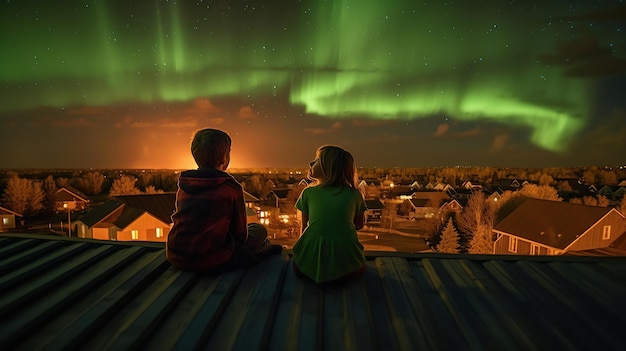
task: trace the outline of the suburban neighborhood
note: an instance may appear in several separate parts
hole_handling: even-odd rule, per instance
[[[626,179],[616,177],[624,173],[613,170],[608,179],[613,184],[589,183],[584,176],[602,179],[603,170],[592,173],[583,171],[579,177],[558,178],[545,173],[528,176],[523,179],[495,170],[467,175],[451,176],[451,170],[438,170],[430,174],[395,170],[360,170],[358,186],[367,204],[365,233],[373,234],[377,239],[389,232],[426,241],[428,249],[420,251],[456,253],[473,252],[470,247],[476,231],[488,231],[480,253],[514,255],[612,254],[621,255],[626,253],[626,248],[619,244],[626,230],[624,215]],[[67,178],[49,175],[41,183],[11,172],[4,180],[4,193],[0,207],[3,232],[35,231],[71,237],[117,241],[136,241],[165,242],[171,226],[171,216],[175,209],[175,188],[177,172],[143,170],[135,175],[125,171],[78,172]],[[294,206],[299,193],[312,182],[303,171],[272,170],[264,173],[245,172],[232,174],[243,185],[249,223],[256,222],[267,226],[271,237],[289,249],[300,235],[301,221]],[[57,218],[46,223],[32,214],[28,218],[12,205],[10,184],[20,181],[51,189],[49,218]],[[463,226],[463,219],[477,204],[488,209],[483,222]],[[450,218],[455,236],[453,248],[438,247],[444,233],[444,225]],[[105,180],[112,179],[108,193],[104,189]],[[43,203],[47,196],[43,194],[39,213],[44,213]],[[61,186],[53,186],[61,179]],[[406,248],[411,253],[417,248]]]

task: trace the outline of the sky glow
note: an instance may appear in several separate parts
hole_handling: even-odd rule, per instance
[[[320,144],[338,144],[352,150],[361,166],[410,167],[466,164],[500,166],[550,166],[619,164],[626,149],[626,103],[619,92],[626,92],[626,6],[623,1],[511,3],[496,1],[445,3],[417,3],[410,0],[218,2],[148,1],[134,2],[74,1],[61,2],[5,2],[0,5],[2,52],[0,70],[0,141],[7,167],[115,167],[176,168],[189,165],[178,156],[187,152],[192,131],[207,127],[225,129],[242,148],[240,166],[292,167],[304,165]],[[56,156],[52,151],[36,152],[43,145],[53,144],[65,152]],[[249,155],[260,148],[266,152]]]

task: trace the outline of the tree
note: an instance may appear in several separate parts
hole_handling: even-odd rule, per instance
[[[393,227],[397,214],[398,203],[391,201],[384,201],[384,209],[382,214],[380,223],[383,228],[393,229]]]
[[[560,181],[557,183],[557,187],[558,191],[568,192],[572,192],[573,190],[569,182],[564,180],[565,181]]]
[[[43,212],[46,214],[53,214],[55,207],[56,196],[56,192],[57,188],[54,180],[52,175],[50,175],[46,178],[45,178],[42,184],[42,189],[45,195],[43,202]]]
[[[449,211],[439,211],[431,218],[425,219],[427,231],[425,241],[428,246],[435,251],[437,246],[441,240],[441,236],[445,223],[454,216],[455,212],[447,210]]]
[[[114,180],[110,192],[110,196],[123,195],[128,195],[141,194],[140,190],[135,187],[136,179],[137,178],[130,176],[123,175],[119,178]]]
[[[574,204],[583,204],[583,200],[581,198],[577,197],[575,198],[573,198],[569,200],[569,203]]]
[[[478,234],[483,235],[483,232],[491,233],[494,221],[494,209],[490,202],[486,199],[481,191],[474,191],[470,196],[466,205],[462,212],[457,218],[457,226],[463,235],[462,240],[463,238],[464,243],[470,242],[472,238]]]
[[[626,216],[626,196],[624,196],[621,201],[619,205],[618,209],[621,213],[622,215]]]
[[[591,196],[584,196],[582,202],[586,205],[604,207],[608,207],[608,206],[610,202],[606,196],[602,195],[598,195],[597,197]]]
[[[540,186],[541,185],[550,185],[554,183],[554,180],[552,176],[544,173],[543,175],[542,173],[538,180]]]
[[[500,199],[497,203],[495,210],[495,221],[497,222],[501,220],[518,207],[526,198],[532,198],[556,201],[562,201],[557,192],[556,189],[550,186],[542,185],[540,186],[532,184],[526,184],[520,189],[513,192],[509,191],[505,191]]]
[[[101,193],[105,178],[100,172],[93,171],[86,174],[77,180],[77,187],[82,191],[89,195],[97,195]]]
[[[493,236],[492,231],[493,227],[480,226],[474,233],[470,241],[468,251],[471,254],[489,254],[493,253]]]
[[[14,176],[7,181],[7,185],[3,194],[3,206],[12,210],[25,216],[37,216],[43,207],[43,202],[45,195],[40,182]]]
[[[600,184],[611,185],[617,185],[618,183],[618,177],[615,171],[611,170],[604,170],[602,171],[601,171],[599,176],[600,180]]]
[[[442,233],[441,240],[437,246],[437,251],[443,253],[460,253],[459,235],[453,224],[452,218],[450,218],[447,223]]]

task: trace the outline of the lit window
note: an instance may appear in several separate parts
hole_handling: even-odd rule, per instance
[[[539,245],[533,244],[531,246],[531,255],[539,255],[539,251],[540,249]]]
[[[159,238],[163,237],[163,229],[161,228],[156,228],[156,237]]]
[[[132,240],[138,240],[139,238],[139,231],[137,230],[132,230],[131,232],[131,236]]]
[[[508,248],[510,252],[512,252],[516,253],[517,251],[518,238],[510,237],[509,240],[509,246]]]
[[[603,228],[602,240],[606,240],[610,239],[611,226],[609,225],[605,226]]]
[[[4,217],[3,219],[3,223],[4,225],[8,225],[9,223],[9,219],[8,217]]]

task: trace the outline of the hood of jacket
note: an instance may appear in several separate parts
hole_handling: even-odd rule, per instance
[[[189,194],[194,194],[202,192],[209,188],[218,187],[224,184],[232,186],[240,190],[241,185],[228,173],[215,169],[198,169],[196,170],[190,170],[182,172],[178,181],[180,189]]]

